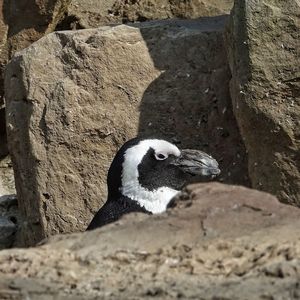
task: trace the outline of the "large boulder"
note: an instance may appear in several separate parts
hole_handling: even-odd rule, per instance
[[[232,72],[231,91],[234,112],[249,155],[249,174],[253,187],[266,191],[278,196],[281,201],[300,206],[300,146],[299,142],[300,130],[300,89],[299,38],[300,24],[299,20],[300,8],[299,0],[278,1],[268,0],[264,1],[250,0],[235,1],[227,36],[230,64]]]
[[[67,5],[71,0],[16,0],[8,0],[10,1],[0,0],[0,159],[8,154],[5,121],[4,92],[4,70],[8,61],[9,61],[15,52],[25,48],[45,34],[54,30],[57,24],[63,16]],[[3,193],[2,188],[9,189],[6,185],[6,182],[1,173],[0,175],[0,197]],[[0,172],[3,173],[1,169]]]
[[[202,16],[208,16],[224,14],[229,12],[233,4],[233,0],[212,1],[202,0],[191,0],[181,3],[181,1],[159,0],[126,1],[112,0],[98,1],[100,0],[29,0],[12,0],[10,1],[0,0],[0,7],[0,107],[3,103],[3,70],[8,61],[16,51],[23,49],[46,34],[55,30],[62,30],[84,28],[92,28],[112,23],[118,23],[171,18],[177,17],[182,18],[194,18]]]
[[[163,137],[184,147],[201,149],[214,155],[220,162],[223,174],[220,180],[247,185],[246,154],[232,113],[228,85],[230,77],[222,38],[226,17],[215,17],[189,21],[159,21],[128,26],[124,25],[87,30],[58,32],[48,35],[16,55],[7,67],[6,77],[7,123],[10,149],[14,165],[19,205],[27,220],[24,226],[26,243],[34,243],[51,234],[84,230],[94,214],[106,199],[106,172],[117,148],[126,140],[137,135]]]
[[[178,299],[298,299],[300,291],[300,244],[298,228],[300,224],[300,212],[298,208],[282,204],[275,197],[265,193],[241,187],[212,183],[188,186],[181,198],[175,201],[174,208],[163,214],[150,216],[143,214],[128,215],[115,223],[90,232],[55,237],[49,242],[36,248],[4,250],[0,252],[0,299],[7,299],[83,299]]]
[[[22,50],[46,34],[55,30],[61,30],[97,27],[111,23],[120,23],[130,21],[146,20],[162,18],[181,17],[196,17],[204,15],[209,15],[228,12],[232,4],[230,0],[223,0],[217,8],[215,3],[210,3],[206,1],[199,3],[193,0],[183,5],[179,2],[169,1],[137,1],[127,2],[115,0],[98,1],[58,0],[29,0],[8,1],[0,0],[0,159],[8,154],[6,133],[5,129],[4,86],[3,76],[5,67],[16,51]],[[0,179],[0,186],[5,184]]]
[[[191,18],[228,13],[232,5],[233,0],[212,1],[202,0],[190,0],[185,2],[165,0],[144,1],[92,0],[15,0],[6,1],[0,0],[0,110],[5,109],[1,107],[4,103],[4,84],[3,77],[5,66],[15,52],[25,48],[46,34],[55,30],[62,30],[88,28],[93,28],[112,23],[115,24],[119,23],[179,17],[182,18]],[[3,149],[7,150],[6,135],[2,135],[1,132],[5,130],[4,124],[5,120],[4,116],[0,113],[0,156],[4,153]]]

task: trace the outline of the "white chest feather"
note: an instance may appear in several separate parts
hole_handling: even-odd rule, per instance
[[[140,186],[138,182],[132,182],[131,184],[123,187],[121,191],[123,195],[128,197],[138,202],[140,206],[144,207],[148,211],[154,213],[152,214],[161,213],[166,210],[168,204],[173,197],[179,193],[179,191],[166,187],[162,187],[154,191],[150,191]]]

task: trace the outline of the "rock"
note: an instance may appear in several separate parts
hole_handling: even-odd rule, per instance
[[[4,250],[0,252],[0,299],[20,299],[23,294],[32,299],[99,299],[150,299],[154,298],[159,299],[265,299],[297,299],[300,294],[300,246],[299,233],[295,228],[300,225],[300,212],[298,208],[282,204],[275,197],[265,193],[237,186],[230,186],[217,183],[208,183],[188,186],[181,197],[174,202],[174,208],[161,215],[130,214],[115,223],[90,232],[67,235],[58,235],[36,248]]]
[[[0,88],[1,92],[0,99],[0,109],[4,103],[3,94],[4,89],[3,84],[4,84],[3,79],[3,69],[5,65],[7,62],[7,56],[6,49],[4,49],[3,44],[5,41],[7,37],[8,30],[8,26],[5,22],[3,15],[3,7],[4,1],[0,1],[0,42],[1,40],[0,48],[1,52],[0,59]],[[0,131],[3,128],[1,123],[0,124]],[[3,122],[2,119],[2,115],[0,118],[0,122]]]
[[[14,241],[14,234],[15,234],[17,230],[16,223],[15,225],[12,221],[5,217],[1,217],[0,215],[0,250],[11,247],[13,245]]]
[[[0,197],[3,196],[13,194],[17,193],[16,192],[14,182],[14,177],[12,165],[11,160],[9,156],[5,156],[7,157],[0,159]]]
[[[15,52],[25,48],[46,34],[55,30],[59,30],[76,29],[98,27],[112,23],[130,22],[148,20],[172,18],[176,17],[183,18],[194,18],[205,16],[221,15],[229,12],[233,4],[233,0],[211,1],[203,0],[199,1],[191,0],[181,3],[181,1],[159,0],[143,1],[128,1],[108,0],[104,1],[90,0],[86,1],[72,0],[42,0],[29,2],[24,0],[17,1],[0,1],[0,33],[1,43],[0,48],[1,52],[0,57],[0,107],[3,103],[3,70],[8,61]]]
[[[231,101],[228,90],[229,72],[223,46],[223,30],[227,17],[215,17],[191,21],[158,21],[128,26],[104,27],[97,29],[59,32],[48,35],[16,55],[7,67],[6,78],[6,88],[9,144],[16,176],[16,185],[20,209],[25,217],[24,231],[25,243],[33,244],[47,236],[61,232],[71,232],[84,230],[94,214],[106,198],[106,172],[117,148],[126,140],[137,135],[162,137],[178,144],[182,147],[203,149],[219,160],[223,174],[220,180],[247,185],[246,154],[231,109]]]
[[[229,59],[232,72],[231,91],[234,112],[249,155],[249,174],[253,187],[262,190],[267,191],[277,196],[281,201],[295,205],[300,206],[300,147],[299,143],[300,125],[300,108],[299,104],[300,90],[299,78],[300,74],[299,61],[299,34],[300,27],[299,18],[300,8],[299,1],[291,0],[278,2],[270,0],[264,1],[244,0],[235,2],[227,37],[227,43],[229,50]]]
[[[117,0],[110,12],[115,16],[121,16],[124,22],[131,22],[157,19],[180,18],[185,18],[190,19],[202,17],[221,15],[228,14],[233,6],[233,0],[224,0],[220,1],[216,0],[189,0],[185,1],[175,0],[163,0],[159,1],[153,0],[143,0],[139,1],[131,0],[125,2],[121,0]]]
[[[17,1],[14,0],[10,1],[1,1],[0,4],[1,11],[0,18],[0,39],[1,37],[0,53],[0,106],[2,101],[4,89],[3,88],[3,70],[6,64],[15,52],[25,48],[35,41],[42,37],[46,33],[53,31],[63,15],[69,0],[45,0],[33,1],[19,0]]]
[[[55,30],[62,30],[98,27],[102,25],[121,23],[130,21],[147,20],[176,17],[193,18],[204,16],[218,15],[228,13],[232,6],[233,0],[212,1],[202,0],[190,0],[183,4],[179,1],[162,0],[158,1],[127,1],[109,0],[103,1],[93,0],[42,0],[36,1],[16,0],[6,1],[0,1],[0,108],[4,103],[3,99],[4,91],[3,80],[4,68],[15,52],[25,48],[46,34]],[[1,130],[1,122],[4,121],[4,117],[0,115],[0,132]],[[2,139],[0,135],[0,148]]]
[[[0,108],[0,159],[1,159],[8,155],[7,138],[6,132],[5,117],[5,108],[3,107],[4,108]]]
[[[143,0],[137,1],[133,0],[125,1],[116,0],[102,1],[93,0],[87,1],[72,0],[69,5],[64,17],[58,25],[57,29],[61,30],[74,29],[93,28],[109,24],[125,23],[132,22],[140,22],[152,20],[176,18],[188,18],[186,19],[228,14],[233,6],[233,0],[215,0],[211,1],[203,0],[174,1],[170,0]]]
[[[116,0],[109,0],[103,1],[91,0],[87,1],[71,0],[65,13],[63,19],[57,24],[56,30],[64,30],[89,28],[93,28],[114,23],[122,23],[121,17],[116,17],[110,12]]]
[[[15,193],[14,177],[13,173],[12,164],[9,156],[0,159],[0,249],[8,248],[16,244],[16,238],[17,224],[20,219],[20,215],[18,209],[17,201]]]
[[[0,250],[11,247],[17,245],[16,237],[18,236],[17,232],[18,226],[19,220],[20,222],[20,217],[18,209],[17,200],[15,195],[3,195],[5,196],[0,195]]]
[[[63,15],[69,0],[40,0],[36,1],[18,0],[8,0],[6,1],[0,1],[0,158],[4,157],[8,154],[6,133],[5,124],[4,91],[4,70],[7,63],[11,58],[15,52],[25,48],[40,38],[47,33],[53,31]],[[1,178],[0,180],[0,191],[1,189]]]
[[[232,7],[233,0],[215,0],[211,1],[203,0],[191,0],[181,3],[181,1],[159,0],[126,1],[110,0],[103,1],[93,0],[47,0],[31,1],[21,0],[17,1],[14,0],[10,1],[0,1],[0,37],[1,41],[0,46],[0,107],[4,103],[3,98],[4,91],[3,82],[3,71],[7,63],[11,58],[15,52],[25,48],[46,34],[55,30],[60,30],[77,29],[98,27],[102,25],[148,20],[171,18],[177,17],[182,18],[196,18],[202,16],[222,15],[229,12]]]

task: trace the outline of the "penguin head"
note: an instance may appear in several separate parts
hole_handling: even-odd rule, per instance
[[[198,150],[188,149],[181,150],[173,144],[167,141],[159,139],[143,139],[135,138],[125,143],[117,153],[109,169],[107,182],[108,186],[108,199],[117,199],[124,196],[136,202],[148,211],[152,213],[158,213],[165,210],[169,202],[182,188],[187,183],[191,177],[196,175],[206,177],[212,177],[218,175],[220,171],[217,161],[206,153]]]

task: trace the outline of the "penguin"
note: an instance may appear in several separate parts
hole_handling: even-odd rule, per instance
[[[206,153],[199,150],[189,149],[180,150],[177,146],[165,140],[159,139],[149,139],[135,138],[126,142],[117,153],[112,162],[107,175],[108,196],[106,202],[96,214],[87,228],[87,230],[91,230],[115,221],[125,214],[132,212],[140,212],[150,214],[155,214],[164,212],[167,208],[172,198],[177,195],[186,183],[188,183],[192,176],[198,175],[206,177],[215,177],[220,173],[220,169],[216,160]]]

